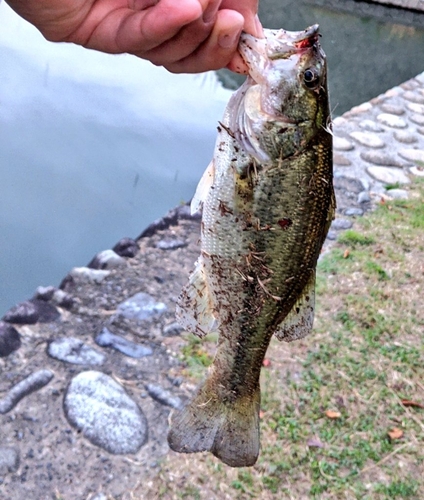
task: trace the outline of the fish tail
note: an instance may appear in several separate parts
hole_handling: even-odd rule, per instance
[[[183,409],[173,414],[171,421],[171,428],[168,435],[168,442],[171,449],[181,453],[191,453],[209,451],[226,464],[233,467],[251,466],[255,464],[259,453],[259,422],[260,390],[259,386],[250,394],[237,397],[227,398],[218,397],[216,389],[218,383],[209,377],[192,401]]]

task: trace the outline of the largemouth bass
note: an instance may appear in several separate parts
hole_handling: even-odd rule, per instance
[[[168,441],[172,450],[187,453],[209,451],[229,466],[251,466],[256,462],[259,452],[260,369],[273,333],[279,340],[292,341],[306,336],[312,329],[314,310],[315,268],[321,248],[334,215],[335,203],[332,179],[332,142],[325,56],[319,44],[318,25],[301,32],[265,30],[265,39],[257,39],[247,34],[242,34],[239,49],[250,70],[247,80],[231,98],[220,126],[213,160],[201,180],[192,202],[192,211],[203,207],[201,227],[201,254],[177,305],[177,317],[184,328],[202,337],[212,331],[219,331],[217,351],[206,380],[190,403],[182,410],[172,416]]]

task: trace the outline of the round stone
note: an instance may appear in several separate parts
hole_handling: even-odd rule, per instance
[[[398,153],[401,157],[411,161],[414,162],[419,162],[424,163],[424,150],[418,149],[402,149],[398,151]]]
[[[418,127],[417,130],[418,133],[422,135],[424,135],[424,127]]]
[[[396,130],[394,133],[394,138],[401,143],[410,144],[417,142],[417,137],[413,134],[407,131],[400,130]]]
[[[362,209],[354,207],[349,207],[351,208],[347,208],[344,213],[347,216],[359,216],[363,215],[364,211]]]
[[[424,177],[424,167],[416,166],[410,168],[410,172],[414,175],[420,177]]]
[[[390,189],[392,190],[387,190],[386,193],[390,198],[395,199],[408,199],[409,195],[409,194],[406,190],[398,189]]]
[[[380,106],[383,112],[395,115],[399,115],[399,116],[405,113],[404,108],[401,106],[385,103]]]
[[[377,120],[385,125],[386,125],[393,128],[405,128],[407,127],[407,123],[403,119],[396,115],[387,113],[382,113],[377,116]]]
[[[167,306],[161,302],[157,302],[155,298],[146,293],[140,292],[120,303],[117,308],[117,314],[121,315],[128,319],[139,320],[150,320],[159,318],[163,313],[167,311]]]
[[[81,283],[93,283],[100,284],[106,277],[110,275],[111,271],[107,270],[93,269],[86,267],[76,267],[71,270],[69,274],[76,282]]]
[[[39,316],[38,310],[36,306],[33,302],[29,301],[24,302],[20,303],[13,307],[4,315],[3,320],[10,323],[19,324],[34,324],[38,322]]]
[[[353,224],[351,220],[341,218],[337,218],[332,222],[331,227],[331,229],[336,230],[345,230],[351,228]]]
[[[420,93],[412,91],[407,91],[402,94],[403,98],[411,102],[420,104],[424,104],[424,96]]]
[[[424,115],[418,114],[419,113],[414,113],[409,116],[409,118],[410,120],[415,123],[419,125],[424,125]]]
[[[105,357],[103,354],[98,352],[83,342],[79,339],[72,337],[66,337],[53,340],[48,346],[47,351],[50,356],[61,361],[74,364],[96,366],[103,364]]]
[[[369,132],[367,133],[365,132],[355,131],[350,133],[350,136],[362,145],[373,148],[381,148],[385,146],[384,142],[378,135]]]
[[[362,159],[366,161],[375,165],[386,166],[392,166],[401,167],[405,166],[405,163],[395,156],[378,150],[377,151],[373,150],[365,150],[367,151],[362,151],[360,155]]]
[[[110,249],[108,249],[98,253],[92,260],[87,267],[93,269],[110,269],[115,268],[122,267],[126,265],[126,261],[123,257],[119,256],[116,252]]]
[[[407,103],[407,108],[411,111],[415,113],[422,114],[424,114],[424,104],[413,103],[409,103],[408,105]]]
[[[131,258],[135,256],[139,250],[138,245],[136,241],[128,237],[123,237],[113,248],[114,252],[116,252],[119,256],[124,257],[129,257]]]
[[[351,161],[343,155],[335,152],[334,154],[333,152],[333,161],[335,165],[342,166],[347,166],[351,165]]]
[[[65,414],[69,422],[75,427],[93,444],[100,447],[113,454],[136,453],[147,440],[147,420],[138,405],[130,398],[121,385],[109,376],[97,371],[85,371],[74,377],[68,387],[64,400],[64,406]]]
[[[344,138],[336,136],[334,136],[333,139],[333,148],[336,150],[344,151],[348,151],[354,149],[354,146],[351,141],[348,140]]]
[[[21,346],[21,342],[19,334],[17,330],[11,325],[0,321],[0,357],[5,357],[9,355],[13,352],[17,350]]]
[[[358,194],[358,203],[366,203],[371,201],[370,193],[367,191],[363,191]]]
[[[384,131],[383,127],[382,127],[377,123],[374,121],[369,119],[365,119],[360,122],[359,125],[362,129],[367,130],[373,132],[380,132]]]
[[[389,167],[372,166],[367,168],[367,170],[370,175],[377,180],[385,184],[406,184],[410,183],[410,179],[406,175],[402,169]]]

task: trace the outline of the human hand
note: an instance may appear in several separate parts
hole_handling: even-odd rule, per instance
[[[190,73],[222,68],[228,64],[231,69],[245,70],[245,66],[237,52],[238,40],[242,29],[258,35],[258,25],[255,21],[258,0],[209,0],[7,0],[10,6],[21,16],[37,27],[48,40],[60,42],[71,42],[93,49],[110,53],[130,53],[149,60],[156,65],[162,65],[170,71],[177,73],[185,72]]]

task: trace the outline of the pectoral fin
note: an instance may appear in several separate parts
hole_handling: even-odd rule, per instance
[[[195,268],[189,278],[189,281],[182,291],[178,299],[176,309],[176,314],[178,321],[183,328],[201,337],[205,336],[216,329],[217,322],[212,312],[212,301],[208,286],[206,279],[203,262],[203,258],[199,257],[195,264]]]
[[[275,333],[277,340],[289,342],[300,339],[306,336],[311,332],[314,318],[315,302],[315,271],[300,296],[289,313],[284,319]]]
[[[191,214],[194,214],[202,209],[203,204],[206,199],[210,189],[213,184],[215,176],[215,170],[214,159],[209,164],[202,176],[199,182],[192,200],[191,203]]]

